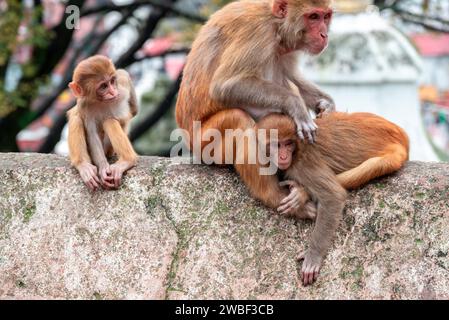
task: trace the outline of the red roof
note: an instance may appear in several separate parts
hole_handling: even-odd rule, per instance
[[[412,36],[412,40],[416,45],[423,56],[428,57],[449,56],[449,34],[417,34]]]

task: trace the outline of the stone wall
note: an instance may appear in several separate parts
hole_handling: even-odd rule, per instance
[[[449,164],[435,163],[410,163],[397,174],[376,181],[364,188],[351,194],[346,207],[343,220],[325,262],[318,282],[310,287],[302,287],[299,278],[299,265],[295,260],[296,254],[306,247],[313,224],[279,217],[249,197],[246,189],[232,170],[226,168],[180,165],[169,159],[141,157],[138,167],[128,173],[123,185],[118,191],[89,192],[67,160],[54,155],[0,154],[0,299],[59,298],[114,299],[404,299],[449,299]]]

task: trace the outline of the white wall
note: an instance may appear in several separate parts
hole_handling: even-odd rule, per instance
[[[408,134],[410,138],[411,151],[410,160],[431,161],[437,161],[438,159],[426,137],[423,124],[421,118],[417,84],[411,83],[387,83],[385,84],[370,84],[356,85],[352,84],[330,85],[320,85],[321,88],[332,96],[336,102],[337,110],[351,112],[370,112],[384,117],[402,127]]]
[[[422,84],[430,85],[434,85],[440,90],[449,90],[449,56],[444,56],[442,57],[436,57],[432,58],[426,57],[424,60],[424,67],[422,79],[420,80]]]

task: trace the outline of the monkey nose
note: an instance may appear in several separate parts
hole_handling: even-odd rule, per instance
[[[320,33],[320,34],[323,39],[327,39],[328,37],[329,36],[325,33]]]

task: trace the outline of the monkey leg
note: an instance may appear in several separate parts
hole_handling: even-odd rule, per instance
[[[114,185],[117,189],[121,183],[123,173],[132,168],[136,164],[137,160],[137,156],[133,148],[129,139],[121,125],[120,122],[114,119],[106,119],[103,124],[103,128],[111,143],[114,150],[117,154],[119,158],[117,162],[110,166],[112,176],[114,180]]]
[[[341,185],[346,189],[355,189],[365,184],[371,180],[378,177],[392,173],[400,169],[404,163],[408,158],[407,148],[400,144],[390,144],[384,151],[384,155],[382,156],[374,157],[367,160],[355,168],[342,173],[337,176],[337,178]]]
[[[243,144],[240,138],[233,135],[232,140],[226,138],[225,130],[229,129],[246,131],[248,129],[254,129],[255,122],[247,113],[240,109],[225,109],[213,115],[201,124],[201,134],[203,138],[209,128],[217,130],[221,133],[221,141],[217,145],[223,162],[218,164],[223,164],[226,157],[232,153],[232,162],[236,170],[249,190],[251,195],[269,207],[276,208],[280,205],[281,200],[287,196],[288,192],[280,187],[278,179],[276,175],[264,175],[260,174],[263,167],[259,162],[257,141],[251,142],[251,139],[244,138]],[[201,138],[201,149],[202,155],[195,155],[204,158],[203,150],[206,148],[208,139]],[[255,162],[248,161],[251,157]],[[197,138],[200,134],[192,135]],[[235,161],[238,159],[245,161]]]
[[[82,179],[89,189],[93,191],[99,188],[101,182],[97,175],[98,171],[97,167],[93,165],[89,154],[88,149],[85,129],[83,121],[78,112],[77,107],[69,111],[69,119],[68,123],[69,129],[68,141],[70,158],[72,164],[78,171]]]
[[[79,165],[83,163],[91,163],[91,159],[88,152],[87,142],[85,130],[83,120],[79,115],[76,109],[69,110],[69,116],[68,127],[69,129],[68,142],[70,157],[73,166],[77,167]]]

